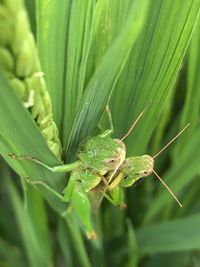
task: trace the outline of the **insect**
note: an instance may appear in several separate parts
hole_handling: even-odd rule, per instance
[[[96,235],[91,220],[91,203],[89,197],[90,193],[100,192],[101,196],[105,196],[112,204],[124,206],[123,197],[123,188],[131,186],[136,182],[143,177],[148,176],[153,172],[170,192],[179,204],[181,206],[179,201],[167,185],[162,180],[154,170],[154,159],[182,133],[188,126],[188,125],[167,144],[162,150],[152,157],[147,155],[125,158],[126,154],[126,149],[123,140],[129,135],[145,111],[146,107],[140,114],[124,137],[121,139],[112,139],[113,127],[112,120],[110,111],[107,109],[108,120],[110,124],[110,128],[99,135],[95,137],[90,138],[79,145],[77,156],[78,160],[74,163],[51,167],[35,158],[24,155],[20,156],[14,155],[10,155],[13,159],[30,160],[54,172],[71,172],[71,174],[67,185],[64,191],[63,201],[70,202],[72,207],[76,212],[86,231],[87,238],[95,239]]]
[[[178,138],[189,125],[188,123],[172,140],[168,143],[157,153],[152,157],[150,155],[146,155],[130,157],[126,158],[118,169],[114,176],[107,186],[103,185],[98,189],[97,187],[95,191],[104,191],[104,192],[104,196],[114,205],[118,205],[122,207],[126,206],[124,203],[124,199],[123,188],[129,187],[133,185],[141,179],[148,176],[152,173],[156,174],[155,175],[166,188],[170,193],[179,205],[181,208],[182,206],[180,202],[172,191],[167,185],[160,177],[154,169],[154,159],[158,156],[173,142]],[[132,125],[127,134],[121,139],[124,139],[132,129]],[[108,194],[105,194],[106,191],[108,191]],[[108,176],[111,177],[111,175]]]

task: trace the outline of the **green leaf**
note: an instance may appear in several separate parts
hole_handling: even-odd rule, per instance
[[[0,262],[5,262],[5,264],[4,266],[19,267],[23,267],[27,266],[27,264],[24,260],[22,256],[23,256],[22,251],[15,247],[17,246],[12,245],[2,238],[0,236]],[[2,266],[4,265],[0,265]]]
[[[71,6],[69,24],[68,41],[67,45],[66,58],[66,69],[64,85],[63,90],[63,95],[64,99],[63,102],[62,125],[62,136],[64,146],[68,142],[71,129],[76,115],[76,111],[82,97],[86,80],[86,71],[87,61],[90,50],[91,43],[92,25],[94,6],[94,0],[83,1],[81,0],[77,0],[72,2]]]
[[[48,190],[45,184],[47,184],[56,191],[63,190],[65,185],[65,174],[55,174],[30,161],[24,160],[15,160],[7,155],[14,153],[17,155],[26,155],[34,157],[52,166],[58,165],[60,163],[49,149],[46,142],[40,132],[32,118],[19,101],[19,100],[4,78],[0,74],[0,144],[1,148],[0,153],[12,168],[21,176],[25,178],[29,177],[30,179],[42,182],[34,185],[43,193],[45,197],[58,212],[63,212],[66,208],[66,204],[62,203],[58,197]]]
[[[94,128],[96,127],[108,100],[114,86],[127,60],[133,45],[135,42],[143,25],[148,4],[148,1],[134,1],[133,5],[123,29],[112,44],[102,59],[90,81],[87,87],[81,100],[73,126],[71,133],[69,142],[66,149],[68,158],[73,158],[78,145],[80,142],[93,132]]]
[[[199,116],[200,96],[200,92],[199,88],[200,84],[200,70],[199,66],[200,62],[200,45],[199,47],[200,39],[200,19],[198,19],[193,36],[189,49],[189,60],[187,68],[187,88],[185,100],[182,112],[181,113],[181,128],[188,123],[190,123],[190,127],[184,134],[180,141],[177,144],[176,149],[174,155],[174,161],[184,149],[184,145],[192,135],[196,132],[199,125]]]
[[[33,221],[32,222],[31,218],[26,210],[14,185],[9,178],[8,180],[7,178],[7,183],[10,191],[10,195],[13,207],[22,239],[30,264],[30,266],[34,267],[38,266],[45,267],[51,265],[51,261],[49,257],[47,257],[48,244],[46,247],[41,250],[42,245],[41,241],[45,243],[46,242],[46,238],[42,240],[40,240],[41,236],[41,232],[39,236],[36,230],[36,232],[35,233],[36,227],[35,220]],[[44,238],[44,234],[43,232],[43,236]]]
[[[53,260],[52,247],[50,232],[50,231],[47,219],[47,213],[46,213],[44,200],[39,192],[36,191],[32,186],[28,184],[24,184],[24,195],[25,200],[24,207],[27,219],[27,222],[23,221],[24,224],[30,224],[32,229],[33,235],[37,238],[37,242],[40,248],[41,246],[42,248],[42,256],[49,265],[52,265]],[[34,256],[38,257],[38,254]],[[24,227],[23,224],[22,227]]]
[[[70,15],[69,14],[71,4],[69,0],[63,1],[58,0],[44,1],[36,0],[37,16],[37,41],[40,59],[45,76],[46,83],[51,97],[54,116],[54,118],[57,123],[59,130],[61,130],[61,122],[63,114],[63,105],[65,72],[66,51],[67,45],[68,27]]]
[[[130,220],[127,220],[128,234],[128,246],[129,254],[128,252],[129,257],[128,264],[125,266],[130,267],[137,267],[138,265],[139,257],[138,250],[138,246],[136,238],[135,231]]]
[[[186,266],[190,266],[191,264],[195,266],[195,258],[191,260],[192,256],[193,258],[194,252],[192,251],[188,252],[183,251],[185,252],[167,252],[156,254],[150,256],[148,261],[145,267],[152,267],[159,266],[166,267],[171,266],[169,267]],[[198,262],[200,261],[197,261],[197,265],[198,267]]]
[[[71,212],[72,213],[68,213],[65,217],[65,220],[70,230],[70,231],[76,252],[78,256],[76,257],[79,258],[83,267],[91,267],[90,261],[86,251],[86,249],[83,242],[83,238],[81,234],[79,226],[75,214]]]
[[[152,101],[152,103],[132,133],[127,140],[127,147],[128,153],[132,155],[146,152],[146,147],[153,131],[158,121],[161,110],[167,100],[170,93],[175,87],[172,87],[179,71],[198,15],[200,6],[200,0],[195,0],[184,1],[178,0],[175,2],[172,0],[160,0],[153,1],[148,13],[146,21],[138,40],[134,47],[130,58],[119,81],[116,91],[112,99],[112,108],[114,115],[114,123],[117,137],[123,136],[134,120],[144,108],[148,104]]]
[[[200,142],[200,129],[195,135],[194,134],[186,145],[185,144],[184,150],[180,155],[178,159],[174,165],[168,171],[165,175],[164,181],[170,186],[174,192],[178,192],[182,189],[193,180],[200,170],[199,162],[200,162],[199,144]],[[156,195],[152,201],[150,207],[146,213],[143,220],[145,223],[150,220],[163,209],[164,204],[170,201],[170,202],[174,201],[167,190],[162,187]]]
[[[26,6],[29,17],[29,19],[32,31],[35,36],[36,32],[36,25],[35,10],[35,0],[25,0],[24,3],[25,1],[25,6]]]
[[[60,219],[59,222],[57,232],[57,237],[59,245],[60,248],[66,264],[67,264],[68,267],[73,267],[73,263],[72,256],[73,253],[72,248],[70,242],[71,240],[69,238],[66,226],[66,222],[65,221]]]
[[[149,253],[162,252],[190,250],[199,249],[200,247],[200,240],[199,227],[200,215],[198,212],[197,214],[180,219],[174,220],[174,221],[157,224],[150,226],[143,227],[137,230],[136,231],[136,236],[138,244],[139,250],[142,252]]]

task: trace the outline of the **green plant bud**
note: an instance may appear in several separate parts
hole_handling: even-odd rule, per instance
[[[2,34],[0,34],[0,45],[4,46],[10,43],[11,41],[12,43],[13,32],[12,25],[7,24],[7,23],[0,20],[0,33],[4,33]]]
[[[8,71],[9,70],[4,70],[3,72],[5,76],[7,79],[11,79],[15,78],[15,77],[12,72]]]
[[[14,40],[12,44],[11,43],[12,49],[14,54],[17,55],[19,54],[22,48],[22,42],[27,39],[30,32],[29,25],[27,22],[27,17],[26,13],[24,9],[22,9],[17,15],[15,21],[15,31]]]
[[[57,157],[58,158],[60,159],[61,157],[60,158],[61,153],[59,145],[54,142],[50,141],[47,142],[49,147],[51,150]]]
[[[6,49],[2,47],[0,47],[0,68],[4,69],[8,71],[13,72],[14,68],[14,62],[12,57],[9,51]]]
[[[40,82],[40,78],[32,76],[30,77],[25,79],[24,82],[28,90],[32,90],[36,91],[37,95],[40,91],[40,86],[41,88]]]
[[[24,40],[24,41],[21,45],[21,50],[18,56],[16,64],[16,72],[17,76],[24,78],[30,76],[31,74],[34,70],[34,63],[33,56],[34,54],[31,46],[29,40]]]
[[[14,16],[13,15],[10,11],[4,4],[0,4],[0,33],[4,33],[2,34],[0,34],[0,45],[6,45],[13,42],[13,40],[14,34],[13,36],[14,28],[14,23],[13,19],[10,19]]]
[[[33,71],[32,76],[37,78],[41,78],[42,77],[35,75],[41,70],[40,67],[39,57],[38,56],[35,42],[33,34],[30,32],[27,37],[27,41],[29,41],[30,49],[31,51],[32,49],[32,59]],[[45,84],[45,81],[44,82]]]
[[[54,128],[53,130],[54,126],[52,125],[50,125],[47,127],[43,130],[42,129],[43,136],[44,136],[46,140],[52,140],[54,135]]]
[[[0,3],[0,19],[1,23],[3,21],[8,21],[8,18],[9,10],[4,4]]]
[[[19,97],[22,102],[24,101],[24,97],[26,93],[26,88],[24,83],[20,80],[16,78],[14,78],[10,80],[10,83],[12,87],[16,93],[18,97]]]
[[[24,107],[29,108],[33,106],[35,102],[34,97],[35,93],[34,90],[30,90],[32,91],[29,91],[26,97],[23,102]]]
[[[3,0],[4,4],[10,11],[11,12],[14,14],[18,13],[20,10],[23,4],[23,1],[21,0],[13,0],[15,1],[11,0],[4,0],[4,2]]]
[[[52,115],[50,114],[46,116],[40,123],[40,127],[42,130],[46,128],[47,127],[48,127],[50,119],[51,121],[52,119]]]
[[[53,110],[52,109],[52,105],[51,104],[50,97],[47,91],[45,93],[44,91],[43,101],[45,102],[43,102],[47,111]]]
[[[35,103],[33,107],[31,109],[31,113],[33,117],[36,121],[39,126],[40,126],[40,123],[45,117],[46,112],[44,106],[43,107],[41,99],[36,96],[38,95],[35,95]]]
[[[53,119],[51,100],[47,90],[45,80],[42,74],[39,60],[33,35],[30,30],[28,19],[22,0],[0,0],[0,68],[2,68],[11,85],[21,101],[24,107],[28,109],[50,147],[56,152],[56,156],[60,158],[61,147],[58,135],[58,131]]]

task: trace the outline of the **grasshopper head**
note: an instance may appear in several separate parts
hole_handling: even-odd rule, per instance
[[[148,176],[153,172],[154,162],[153,158],[151,156],[147,155],[142,155],[144,156],[131,157],[126,159],[122,165],[120,169],[120,170],[123,174],[123,178],[120,184],[123,187],[127,187],[131,186],[137,181],[141,178],[144,177]]]

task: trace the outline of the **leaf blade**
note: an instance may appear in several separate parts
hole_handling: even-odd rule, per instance
[[[147,253],[158,252],[181,251],[186,250],[186,251],[190,250],[199,249],[200,245],[200,237],[198,229],[199,227],[199,223],[200,217],[199,213],[183,218],[168,222],[157,224],[151,226],[147,226],[136,230],[136,235],[138,242],[139,249],[143,252],[149,252]]]
[[[68,148],[68,158],[74,157],[72,151],[75,151],[77,147],[81,140],[85,139],[93,131],[96,126],[105,107],[113,88],[128,57],[130,51],[134,42],[135,42],[137,38],[144,21],[145,13],[147,9],[148,3],[147,1],[135,1],[132,7],[129,18],[125,27],[121,34],[104,56],[101,62],[92,78],[89,83],[86,89],[78,109],[76,118],[74,122],[69,143],[67,146]],[[114,68],[110,68],[110,64],[112,64]],[[123,41],[126,40],[126,43]]]

